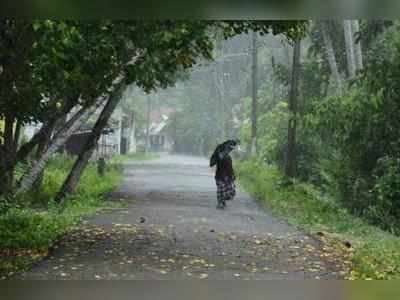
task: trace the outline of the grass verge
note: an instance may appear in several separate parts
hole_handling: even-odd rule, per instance
[[[57,156],[49,162],[44,177],[42,188],[36,192],[32,192],[21,197],[15,205],[0,215],[0,278],[5,278],[19,271],[26,269],[35,262],[45,257],[58,240],[81,221],[82,217],[92,214],[100,209],[112,207],[119,205],[105,200],[104,195],[117,187],[121,179],[121,170],[117,165],[109,163],[104,177],[98,177],[96,163],[90,163],[85,171],[74,195],[69,197],[62,208],[52,200],[66,177],[74,161],[68,156]]]
[[[240,184],[276,214],[284,218],[291,224],[312,233],[321,232],[329,238],[330,242],[343,244],[343,242],[349,243],[353,246],[346,252],[346,257],[351,263],[346,279],[400,279],[400,238],[389,233],[385,232],[350,214],[333,200],[323,196],[311,185],[302,183],[295,183],[289,187],[283,187],[279,184],[283,179],[281,174],[275,167],[267,166],[255,160],[249,160],[237,164],[237,172]]]
[[[111,160],[112,165],[113,164],[117,164],[132,161],[143,161],[148,160],[155,159],[159,157],[160,156],[154,153],[133,153],[131,154],[114,156]]]

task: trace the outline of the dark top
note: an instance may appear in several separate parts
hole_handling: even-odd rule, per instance
[[[223,180],[227,178],[234,181],[235,177],[234,171],[232,165],[232,160],[229,154],[223,159],[218,161],[217,166],[215,177],[216,180]]]

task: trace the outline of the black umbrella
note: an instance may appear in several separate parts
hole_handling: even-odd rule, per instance
[[[212,167],[217,164],[219,160],[224,158],[224,156],[230,153],[234,148],[236,146],[239,144],[239,140],[228,140],[218,145],[214,151],[210,159],[210,167]]]

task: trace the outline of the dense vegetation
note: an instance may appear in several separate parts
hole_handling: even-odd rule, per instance
[[[176,98],[174,105],[180,109],[170,129],[177,134],[180,150],[196,154],[209,155],[217,143],[229,138],[240,138],[242,151],[238,156],[245,159],[240,168],[241,179],[245,186],[298,225],[315,230],[327,230],[333,234],[340,234],[343,240],[356,240],[357,250],[354,255],[355,277],[374,278],[390,278],[400,273],[398,255],[400,227],[400,142],[399,100],[400,24],[396,21],[337,21],[310,21],[305,35],[298,39],[288,40],[281,36],[243,34],[226,41],[215,33],[214,61],[202,63],[163,98]]]
[[[201,61],[212,61],[214,45],[213,33],[217,31],[224,40],[241,33],[252,30],[262,33],[284,34],[289,38],[293,38],[305,30],[305,22],[291,21],[151,21],[118,21],[108,20],[86,21],[25,20],[3,19],[0,23],[0,236],[1,274],[12,272],[14,268],[46,255],[47,250],[85,213],[93,211],[100,204],[103,194],[115,186],[119,177],[116,170],[111,169],[102,176],[96,172],[95,162],[91,160],[102,132],[112,121],[111,116],[121,102],[123,108],[132,110],[135,103],[127,103],[122,100],[128,89],[139,91],[142,95],[174,85],[179,78],[185,77],[186,71]],[[70,136],[83,126],[91,131],[76,157],[57,156]],[[24,134],[24,126],[36,123],[41,128],[28,140]],[[116,157],[111,163],[121,162],[127,158]],[[148,158],[143,156],[128,159],[143,159]]]
[[[326,230],[354,240],[358,247],[353,255],[356,270],[353,275],[368,278],[391,278],[400,275],[398,252],[400,229],[400,73],[400,24],[396,21],[253,21],[208,22],[204,21],[28,21],[4,20],[0,23],[0,161],[0,246],[7,249],[45,249],[73,223],[82,210],[90,209],[97,203],[99,195],[114,185],[116,173],[108,173],[109,179],[93,183],[94,166],[89,163],[97,141],[127,89],[133,90],[138,103],[122,103],[124,109],[133,110],[144,103],[148,93],[166,89],[163,93],[158,93],[157,104],[164,101],[178,111],[168,126],[179,151],[205,155],[211,152],[217,143],[228,138],[241,137],[244,161],[239,168],[242,182],[253,192],[295,223],[311,230]],[[92,117],[90,137],[77,158],[64,158],[61,164],[54,156],[72,133]],[[42,128],[27,142],[21,135],[25,124],[40,123]]]
[[[400,109],[398,94],[400,83],[398,73],[400,58],[400,28],[398,22],[392,23],[366,21],[361,23],[361,30],[353,36],[355,40],[359,39],[362,46],[363,67],[351,76],[346,57],[346,43],[343,39],[343,24],[332,22],[326,24],[333,42],[337,67],[339,71],[342,87],[338,89],[328,61],[327,46],[321,37],[321,23],[314,23],[310,30],[310,39],[305,42],[301,65],[297,118],[296,175],[294,179],[283,176],[287,165],[288,135],[288,121],[292,113],[284,96],[271,103],[277,97],[272,95],[267,85],[259,90],[259,101],[267,104],[266,109],[259,110],[258,121],[259,130],[258,141],[258,153],[255,161],[244,163],[240,168],[243,182],[249,189],[296,224],[311,230],[326,230],[333,234],[339,234],[343,240],[355,240],[354,267],[353,277],[374,278],[397,278],[400,273],[400,262],[398,258],[398,250],[400,239],[389,234],[400,235],[400,214],[400,157],[399,153],[400,129],[399,117]],[[281,64],[275,68],[274,79],[284,85],[290,84],[290,65]],[[242,139],[250,146],[250,129],[248,124],[242,127]],[[382,231],[368,225],[373,225],[387,232]]]
[[[83,175],[76,192],[62,208],[54,202],[54,198],[63,181],[66,177],[73,163],[72,157],[58,156],[52,158],[49,163],[40,189],[18,198],[18,203],[12,203],[8,209],[0,214],[0,278],[24,269],[34,262],[46,256],[49,250],[55,246],[57,242],[65,233],[69,231],[80,221],[82,217],[92,213],[101,208],[112,207],[120,204],[105,201],[104,196],[119,184],[121,176],[120,167],[116,164],[109,164],[104,177],[98,177],[96,163],[90,163]]]
[[[363,52],[364,68],[357,73],[356,77],[347,79],[345,89],[339,93],[323,91],[329,83],[329,68],[324,68],[324,61],[319,60],[324,54],[315,50],[317,42],[311,42],[308,53],[303,58],[301,79],[301,108],[298,112],[297,174],[296,178],[302,181],[311,183],[320,189],[323,193],[331,195],[352,213],[369,221],[373,224],[396,234],[400,232],[398,197],[400,173],[399,164],[399,110],[398,91],[400,84],[397,74],[400,51],[398,23],[373,37]],[[259,139],[259,157],[267,164],[276,164],[283,172],[285,164],[287,145],[287,119],[290,113],[284,98],[259,115],[260,132]],[[248,128],[243,128],[244,140],[248,135]],[[312,34],[319,30],[317,25],[311,28]],[[288,72],[278,72],[277,76],[287,76]],[[338,47],[337,52],[342,53],[346,50]],[[362,31],[359,38],[364,42]],[[261,98],[265,97],[265,93],[260,92]],[[289,78],[283,78],[287,83]]]

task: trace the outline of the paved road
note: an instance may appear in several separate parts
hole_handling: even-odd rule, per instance
[[[262,210],[248,194],[240,190],[235,200],[229,202],[226,210],[216,210],[216,189],[213,177],[213,171],[209,169],[205,159],[187,156],[163,156],[159,159],[144,162],[127,164],[124,171],[124,180],[121,188],[110,197],[116,201],[128,202],[127,208],[104,211],[88,219],[80,228],[64,239],[52,256],[17,278],[40,279],[189,279],[193,278],[208,279],[300,279],[309,278],[332,279],[337,278],[341,268],[325,247],[318,241],[300,232]]]

